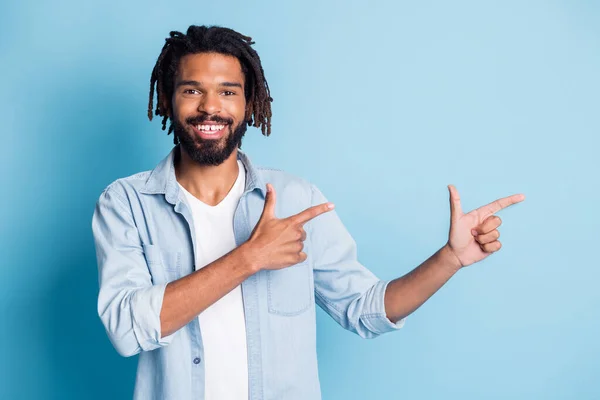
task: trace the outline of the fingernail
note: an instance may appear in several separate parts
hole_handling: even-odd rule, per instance
[[[328,203],[327,207],[328,209],[332,209],[334,208],[334,204],[332,203]]]
[[[474,229],[471,231],[473,236],[477,236],[478,234],[476,230]]]

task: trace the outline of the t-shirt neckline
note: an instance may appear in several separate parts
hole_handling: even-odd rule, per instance
[[[180,188],[193,203],[193,205],[204,208],[208,210],[217,210],[223,207],[228,204],[230,200],[234,193],[238,191],[239,187],[243,182],[245,177],[245,168],[242,162],[238,158],[238,175],[234,184],[224,198],[217,204],[213,206],[203,202],[188,191],[178,182]]]

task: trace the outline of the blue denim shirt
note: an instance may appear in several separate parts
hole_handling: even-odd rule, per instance
[[[155,169],[117,180],[105,189],[98,200],[92,221],[99,273],[98,312],[113,345],[122,356],[139,355],[134,399],[204,400],[203,345],[198,317],[168,337],[161,338],[160,315],[166,284],[194,272],[195,231],[189,207],[176,181],[174,166],[175,152],[179,150],[175,147]],[[281,270],[261,271],[242,282],[242,290],[247,332],[249,400],[265,399],[308,400],[321,398],[317,367],[315,303],[343,327],[365,338],[371,338],[400,328],[404,321],[393,323],[385,316],[384,295],[388,281],[382,281],[358,262],[355,243],[334,210],[314,218],[304,226],[307,233],[304,250],[308,257],[306,261]],[[263,210],[267,183],[271,183],[277,192],[276,217],[284,218],[327,201],[323,194],[309,182],[278,170],[254,167],[244,152],[238,151],[238,157],[246,167],[246,186],[234,215],[234,230],[237,246],[247,241]]]

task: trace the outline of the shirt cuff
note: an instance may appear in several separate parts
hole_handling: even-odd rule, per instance
[[[406,317],[394,323],[388,319],[386,314],[384,298],[387,286],[392,281],[380,281],[374,286],[372,294],[373,298],[372,307],[367,313],[361,315],[361,319],[366,327],[374,333],[377,334],[381,334],[397,330],[403,327],[405,323]]]
[[[172,340],[174,333],[168,336],[161,338],[161,333],[160,312],[161,312],[165,289],[167,284],[162,284],[136,290],[131,299],[130,309],[132,314],[133,330],[137,340],[142,350],[147,351],[168,345]]]

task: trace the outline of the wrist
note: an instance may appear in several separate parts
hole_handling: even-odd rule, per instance
[[[239,261],[239,265],[241,265],[246,273],[250,276],[260,271],[261,267],[257,257],[256,258],[256,253],[252,247],[249,243],[250,242],[246,242],[237,248],[237,253]]]
[[[443,261],[443,264],[448,266],[452,271],[456,272],[463,267],[462,263],[456,254],[447,242],[440,250],[440,255]]]

